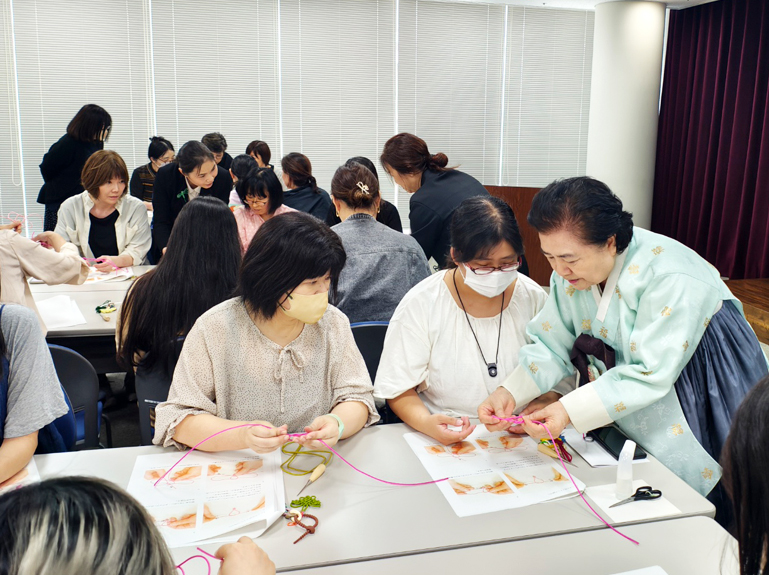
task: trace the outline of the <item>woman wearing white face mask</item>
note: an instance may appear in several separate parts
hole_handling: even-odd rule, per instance
[[[175,157],[174,147],[170,141],[160,136],[154,136],[150,138],[150,144],[148,148],[148,153],[149,163],[138,167],[133,172],[130,181],[129,189],[131,195],[143,201],[148,211],[153,211],[152,201],[155,178],[159,169],[165,165],[174,161]]]
[[[164,445],[191,446],[224,429],[247,423],[260,423],[266,427],[241,428],[220,435],[200,446],[205,452],[249,448],[261,453],[273,451],[289,441],[288,433],[309,433],[293,439],[304,445],[320,448],[319,438],[331,445],[379,419],[374,405],[370,378],[345,316],[327,302],[335,297],[338,276],[346,260],[340,239],[326,225],[308,214],[296,212],[269,219],[256,233],[244,257],[235,298],[223,302],[201,316],[187,335],[175,372],[167,402],[157,407],[155,443]]]
[[[451,225],[451,255],[453,266],[422,281],[404,297],[391,319],[375,384],[375,397],[387,400],[391,408],[404,422],[444,444],[462,440],[475,429],[468,417],[474,417],[478,406],[516,367],[518,349],[529,342],[525,330],[526,325],[543,306],[547,296],[542,288],[527,277],[517,273],[523,251],[523,244],[513,211],[504,201],[493,197],[476,197],[464,201],[455,211]],[[447,426],[462,425],[461,431],[450,431]]]

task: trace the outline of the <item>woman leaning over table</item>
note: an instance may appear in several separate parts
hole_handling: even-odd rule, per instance
[[[615,422],[623,431],[703,495],[711,493],[722,473],[718,461],[734,412],[747,391],[767,372],[767,364],[757,339],[743,315],[741,305],[729,291],[716,270],[692,250],[669,238],[633,226],[632,217],[605,184],[585,176],[554,182],[536,194],[527,220],[539,233],[542,250],[553,267],[550,296],[542,312],[529,324],[527,331],[534,342],[520,350],[518,367],[477,410],[482,421],[493,431],[511,426],[495,417],[510,417],[514,409],[549,390],[578,366],[580,387],[544,408],[530,414],[530,419],[544,422],[556,437],[570,422],[581,433]],[[538,438],[546,435],[539,425],[527,421],[522,430]]]
[[[128,173],[124,160],[115,151],[101,150],[89,157],[83,168],[81,179],[85,191],[65,201],[59,211],[56,232],[77,246],[82,257],[98,259],[94,266],[100,271],[110,272],[116,267],[125,267],[142,264],[151,245],[151,234],[146,208],[141,200],[127,194]]]
[[[333,306],[328,306],[329,295],[335,298],[338,276],[346,260],[340,239],[322,222],[306,214],[297,212],[270,219],[256,233],[245,255],[238,282],[237,296],[220,304],[201,316],[188,334],[178,362],[167,402],[157,406],[155,444],[189,447],[220,431],[250,422],[267,426],[241,428],[217,436],[199,447],[207,452],[248,448],[261,453],[273,451],[289,441],[288,433],[308,433],[294,439],[302,444],[320,448],[319,438],[331,445],[379,419],[374,406],[371,382],[364,362],[354,340],[347,318]]]
[[[474,430],[469,418],[474,417],[478,406],[518,365],[518,349],[531,342],[525,331],[526,324],[543,308],[547,295],[532,279],[517,273],[524,248],[514,213],[502,199],[486,196],[465,200],[454,213],[451,225],[451,268],[434,274],[411,289],[397,307],[388,327],[380,364],[376,375],[375,396],[387,400],[392,411],[413,428],[445,444],[461,441]],[[461,426],[462,430],[452,431],[448,426]]]

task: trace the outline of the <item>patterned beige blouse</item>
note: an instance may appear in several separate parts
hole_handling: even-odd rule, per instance
[[[187,448],[173,440],[175,428],[187,415],[207,413],[229,420],[265,420],[277,426],[287,423],[289,432],[300,432],[317,417],[327,413],[337,404],[347,401],[363,402],[369,409],[368,426],[379,420],[373,398],[373,387],[363,359],[356,345],[346,316],[331,305],[318,324],[306,325],[297,339],[283,348],[263,335],[253,322],[240,298],[233,298],[214,307],[199,318],[187,336],[175,371],[167,402],[157,406],[154,443]]]

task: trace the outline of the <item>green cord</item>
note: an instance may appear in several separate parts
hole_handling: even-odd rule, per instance
[[[316,467],[322,463],[328,466],[333,459],[333,454],[325,450],[304,450],[302,446],[294,442],[289,442],[282,447],[281,452],[290,456],[280,465],[284,473],[294,476],[303,476],[312,473]],[[292,464],[297,457],[305,455],[320,458],[322,461],[308,470],[293,467]],[[296,445],[299,447],[292,451],[288,449],[288,445]]]

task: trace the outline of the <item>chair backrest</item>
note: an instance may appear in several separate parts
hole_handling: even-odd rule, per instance
[[[58,431],[63,441],[65,447],[68,451],[72,450],[75,445],[77,438],[77,431],[73,406],[65,389],[62,388],[65,400],[70,410],[65,414],[52,422],[52,424]]]
[[[141,441],[143,445],[151,445],[154,432],[154,423],[155,419],[154,412],[157,405],[167,400],[176,364],[184,342],[184,337],[179,337],[176,342],[174,355],[163,361],[157,361],[152,368],[148,370],[140,363],[136,371],[136,390],[139,412]]]
[[[351,324],[352,332],[360,352],[364,359],[365,363],[372,381],[374,382],[379,364],[384,342],[385,336],[389,322],[383,321],[374,321],[370,322],[361,322]]]
[[[68,348],[53,344],[48,344],[59,380],[67,395],[75,413],[84,411],[84,447],[89,448],[96,448],[99,444],[99,420],[97,408],[99,391],[98,377],[92,365],[80,354]]]

